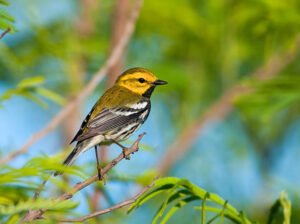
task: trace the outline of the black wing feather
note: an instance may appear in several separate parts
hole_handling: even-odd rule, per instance
[[[86,119],[82,124],[81,128],[74,138],[72,142],[75,141],[82,141],[100,134],[105,134],[112,130],[121,128],[127,125],[137,119],[139,119],[140,115],[147,110],[149,110],[148,113],[150,112],[150,101],[147,101],[147,106],[142,109],[133,109],[128,107],[118,108],[111,108],[109,109],[105,108],[96,116],[91,120],[89,120],[90,115],[89,114]],[[86,125],[87,129],[84,133],[83,129]],[[126,113],[130,113],[130,115],[126,115]],[[144,118],[146,119],[149,114]]]
[[[77,138],[81,135],[83,134],[84,129],[86,126],[90,118],[93,111],[94,111],[95,107],[93,107],[89,114],[88,114],[82,123],[80,128],[79,130],[74,137],[70,143],[70,144],[74,142],[74,141],[78,141]]]

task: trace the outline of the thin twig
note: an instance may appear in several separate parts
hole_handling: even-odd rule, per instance
[[[98,174],[97,174],[82,182],[77,184],[67,192],[61,195],[55,199],[53,200],[58,203],[62,201],[67,200],[73,197],[74,194],[88,186],[93,183],[100,180],[99,179]],[[38,209],[40,210],[36,210],[28,211],[28,212],[25,216],[22,221],[24,222],[28,222],[37,219],[41,219],[43,214],[48,209]],[[102,169],[102,173],[103,175],[107,174],[110,170],[122,160],[127,156],[122,153],[124,152],[120,153],[118,157],[113,160]],[[138,151],[139,149],[139,143],[145,134],[146,133],[141,133],[138,137],[136,141],[128,148],[128,155],[132,154]]]
[[[39,197],[41,192],[45,186],[49,179],[52,175],[52,174],[48,176],[42,183],[34,194],[33,199],[34,200],[35,200]]]
[[[126,25],[124,29],[123,37],[119,41],[112,51],[105,64],[96,72],[91,80],[85,87],[77,96],[61,109],[61,110],[44,128],[37,132],[33,134],[25,144],[19,149],[15,151],[0,159],[0,164],[4,164],[7,163],[19,155],[26,153],[31,146],[39,140],[55,129],[73,110],[76,106],[82,102],[87,96],[91,94],[98,84],[105,76],[110,69],[119,59],[122,55],[124,50],[128,43],[133,33],[135,26],[143,1],[144,0],[136,0],[135,7],[134,7]]]
[[[0,40],[1,39],[7,34],[11,31],[11,28],[8,28],[3,32],[2,33],[0,36]]]
[[[79,218],[73,219],[61,219],[58,221],[63,222],[82,222],[95,217],[98,216],[105,214],[129,205],[133,204],[137,199],[151,188],[154,184],[155,180],[153,180],[153,182],[149,185],[145,187],[137,194],[133,197],[129,199],[117,204],[106,209],[100,210],[87,215],[83,216]]]
[[[51,173],[42,183],[39,187],[35,192],[33,197],[33,201],[37,200],[40,195],[41,192],[44,188],[46,184],[52,175]],[[28,214],[34,211],[32,210],[30,210],[26,213]],[[27,215],[23,216],[26,217],[26,216]]]
[[[223,94],[221,98],[214,103],[202,114],[193,122],[189,125],[183,131],[173,144],[167,149],[165,154],[159,162],[157,168],[159,174],[163,174],[167,173],[172,166],[179,160],[183,157],[185,153],[189,151],[192,145],[199,135],[207,123],[213,120],[219,119],[223,119],[234,109],[233,101],[236,97],[247,92],[253,91],[253,88],[248,87],[238,84],[227,91]],[[249,76],[253,77],[260,80],[266,80],[271,78],[279,74],[289,64],[294,61],[300,50],[300,35],[298,35],[295,40],[295,43],[293,48],[287,52],[279,54],[277,53],[270,57],[268,61],[261,67],[251,74]]]

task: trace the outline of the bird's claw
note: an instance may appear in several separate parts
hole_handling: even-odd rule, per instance
[[[104,184],[106,184],[106,175],[104,174],[103,173],[101,168],[99,168],[101,167],[97,168],[98,174],[98,179],[99,181],[103,181]]]
[[[122,149],[124,158],[127,160],[130,160],[130,153],[128,148],[124,147]]]

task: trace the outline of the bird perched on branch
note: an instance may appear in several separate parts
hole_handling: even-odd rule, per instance
[[[118,144],[122,148],[124,156],[129,159],[126,152],[127,148],[121,145],[119,142],[125,140],[133,134],[146,120],[150,112],[151,107],[150,98],[155,87],[159,85],[164,85],[168,82],[159,79],[151,72],[142,68],[131,68],[120,75],[113,86],[104,93],[94,106],[83,122],[79,130],[71,142],[77,142],[76,146],[66,159],[65,158],[64,165],[69,165],[82,153],[91,148],[95,147],[97,162],[97,167],[99,179],[102,178],[99,162],[97,148],[98,145],[108,145],[114,143]],[[60,172],[56,172],[55,175],[61,174]]]

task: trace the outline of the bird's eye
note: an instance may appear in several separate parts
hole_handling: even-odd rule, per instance
[[[140,78],[137,80],[141,83],[144,83],[145,81],[145,79],[144,78]]]

